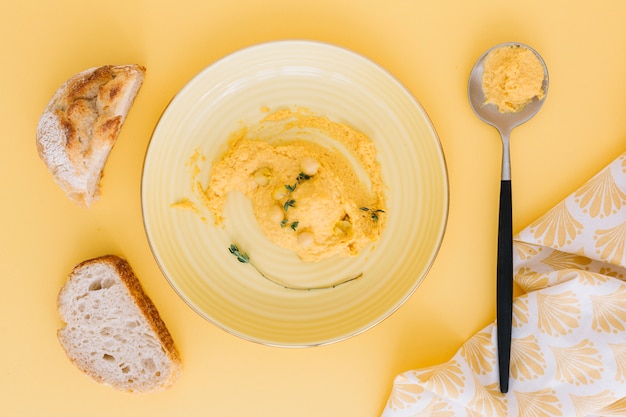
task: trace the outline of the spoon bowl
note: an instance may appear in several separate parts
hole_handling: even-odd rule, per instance
[[[510,167],[509,144],[510,134],[512,129],[530,120],[541,108],[547,96],[549,83],[549,77],[547,67],[541,56],[533,48],[521,43],[509,42],[497,45],[486,51],[476,62],[470,73],[468,85],[468,94],[471,107],[478,118],[496,128],[499,132],[502,138],[503,144],[503,167],[502,171],[503,179],[510,179]],[[534,53],[544,68],[544,78],[542,84],[543,96],[540,100],[535,96],[520,112],[508,113],[500,112],[496,106],[492,104],[485,104],[486,100],[482,85],[482,81],[485,61],[490,52],[499,48],[508,46],[516,46],[523,47]]]
[[[496,128],[499,132],[502,139],[502,168],[499,209],[497,272],[497,297],[496,301],[497,315],[497,342],[500,390],[504,393],[508,392],[510,364],[513,293],[513,244],[511,176],[509,143],[511,131],[517,126],[529,120],[537,113],[544,103],[548,90],[548,72],[545,63],[539,54],[527,45],[511,42],[497,45],[487,51],[478,59],[469,76],[468,93],[470,104],[474,112],[480,119]],[[501,112],[495,104],[486,104],[482,82],[485,61],[490,52],[496,49],[508,46],[523,47],[533,52],[543,67],[544,75],[542,86],[543,94],[541,98],[535,97],[518,112]]]

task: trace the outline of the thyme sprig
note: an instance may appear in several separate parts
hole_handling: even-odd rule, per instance
[[[308,287],[291,286],[283,283],[277,279],[269,277],[254,264],[252,263],[248,254],[240,250],[237,245],[231,244],[228,249],[230,253],[236,257],[239,262],[247,264],[251,266],[265,279],[281,287],[289,290],[306,291],[332,289],[344,284],[354,281],[363,276],[363,272],[354,277],[340,281],[336,283],[322,286]]]
[[[285,212],[291,207],[295,207],[295,200],[290,196],[296,189],[298,185],[307,180],[312,178],[308,175],[301,172],[297,175],[296,181],[293,185],[287,184],[284,185],[289,193],[287,197],[287,201],[284,203],[283,208]]]
[[[360,210],[365,211],[370,213],[370,216],[373,221],[375,221],[375,222],[379,220],[379,214],[381,213],[385,213],[385,211],[381,209],[373,209],[366,207],[360,207]]]
[[[295,207],[295,200],[293,199],[289,199],[284,203],[283,208],[286,213],[287,211],[290,207]]]
[[[285,188],[291,193],[295,191],[298,185],[302,183],[304,181],[308,180],[312,177],[302,172],[300,172],[296,178],[296,182],[292,185],[288,184],[285,184]]]
[[[286,227],[288,224],[292,230],[296,231],[297,227],[298,227],[299,223],[298,221],[291,222],[291,224],[290,225],[289,220],[285,219],[283,219],[280,224],[282,228],[283,227]]]
[[[229,248],[230,253],[236,256],[237,260],[242,263],[250,263],[250,259],[247,253],[240,252],[237,246],[233,244],[231,244]]]

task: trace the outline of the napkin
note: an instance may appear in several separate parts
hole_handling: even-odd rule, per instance
[[[503,394],[499,391],[496,345],[496,324],[492,323],[465,342],[447,363],[424,369],[407,371],[397,376],[382,417],[425,417],[429,416],[472,417],[518,416],[523,417],[545,417],[626,416],[626,153],[624,153],[574,192],[514,237],[514,279],[525,292],[514,299],[509,393]]]

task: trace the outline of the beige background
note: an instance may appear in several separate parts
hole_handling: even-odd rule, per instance
[[[525,42],[540,52],[548,64],[551,84],[547,100],[538,116],[512,133],[514,228],[519,231],[625,150],[626,126],[626,3],[619,0],[598,2],[533,0],[524,2],[483,1],[318,0],[314,1],[273,0],[121,1],[39,1],[5,2],[0,5],[0,191],[0,416],[268,416],[378,416],[387,400],[394,375],[409,369],[437,364],[448,360],[468,337],[495,319],[495,245],[501,145],[496,131],[473,116],[466,97],[467,77],[475,59],[487,48],[505,41]],[[237,339],[198,317],[176,296],[154,262],[143,230],[139,193],[143,158],[153,129],[169,100],[194,74],[230,52],[264,41],[294,38],[320,40],[347,47],[375,61],[399,78],[423,104],[438,131],[448,164],[451,202],[448,227],[441,251],[426,281],[402,308],[374,329],[344,342],[320,348],[292,350],[265,347]],[[116,253],[128,259],[171,330],[186,365],[183,379],[167,393],[131,396],[91,382],[68,362],[55,337],[58,321],[54,300],[69,270],[76,262],[107,253]],[[58,188],[36,153],[34,138],[38,118],[54,91],[71,75],[92,65],[138,63],[148,67],[147,77],[108,162],[102,183],[103,197],[88,211],[73,205]]]

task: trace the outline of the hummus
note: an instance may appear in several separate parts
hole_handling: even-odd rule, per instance
[[[223,223],[223,207],[230,192],[237,191],[243,193],[251,202],[258,225],[267,238],[276,245],[292,250],[304,261],[315,261],[334,256],[356,255],[365,247],[378,239],[384,227],[386,218],[384,187],[374,144],[368,137],[350,127],[302,109],[288,109],[271,112],[266,109],[267,114],[256,126],[243,126],[229,136],[227,149],[212,163],[208,184],[204,189],[197,181],[193,188],[200,192],[202,204],[211,212],[216,226]]]
[[[535,96],[539,99],[544,97],[543,82],[545,77],[543,65],[533,51],[525,47],[517,45],[508,45],[496,49],[490,52],[485,59],[482,81],[482,86],[485,97],[485,104],[495,104],[501,113],[515,113],[521,111]]]

